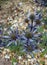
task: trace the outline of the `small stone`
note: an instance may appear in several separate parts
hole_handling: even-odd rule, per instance
[[[29,55],[27,55],[27,58],[31,58],[31,56]]]
[[[21,57],[20,55],[18,58],[19,60],[23,58]]]
[[[22,6],[22,2],[20,2],[19,1],[18,6]]]

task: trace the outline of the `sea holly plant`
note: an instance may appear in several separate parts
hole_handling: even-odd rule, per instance
[[[40,11],[39,14],[36,10],[35,12],[31,14],[30,11],[28,14],[26,19],[25,20],[26,23],[28,23],[28,26],[32,26],[29,28],[33,28],[31,27],[39,25],[40,26],[39,24],[41,24],[42,15]],[[31,22],[29,22],[30,19]]]
[[[26,18],[25,23],[27,23],[29,25],[25,28],[27,29],[23,31],[22,29],[23,32],[21,34],[19,33],[20,31],[19,32],[18,28],[14,30],[10,28],[8,28],[10,29],[6,31],[7,35],[4,35],[4,34],[1,36],[0,37],[1,41],[3,38],[3,42],[5,39],[5,43],[7,43],[6,46],[7,47],[12,46],[10,45],[14,46],[11,44],[15,44],[13,45],[18,46],[17,40],[20,40],[20,43],[22,43],[22,47],[24,48],[23,51],[29,51],[30,52],[38,48],[38,46],[37,46],[40,41],[41,37],[41,33],[38,32],[38,27],[42,26],[41,20],[40,16],[42,15],[39,13],[35,13],[37,14],[30,14],[28,18],[27,16],[27,20]],[[11,26],[10,25],[10,27],[11,27]],[[29,29],[29,30],[28,31],[28,29]],[[2,43],[1,42],[1,44],[2,44]],[[16,48],[17,48],[17,47],[16,46]],[[15,50],[15,49],[14,48],[14,50]]]
[[[41,37],[41,33],[38,32],[38,26],[41,26],[42,25],[41,20],[39,17],[41,15],[35,14],[37,15],[33,14],[32,14],[28,16],[30,17],[25,19],[25,23],[29,24],[28,25],[28,28],[26,28],[25,34],[23,38],[22,39],[26,40],[24,44],[24,49],[29,52],[30,52],[35,49],[38,48],[37,46],[40,41]],[[30,22],[31,20],[31,24]],[[36,19],[36,17],[37,17],[37,18]],[[29,19],[29,20],[28,21],[28,19]],[[34,23],[35,23],[35,24],[34,25]],[[29,29],[31,30],[28,30]]]
[[[11,29],[11,31],[8,35],[4,35],[0,36],[1,39],[7,40],[8,43],[7,46],[10,46],[13,42],[16,46],[17,44],[16,40],[19,39],[19,35],[17,29],[16,31],[12,31]]]
[[[25,33],[25,35],[24,39],[26,39],[26,40],[24,44],[24,49],[29,52],[33,51],[33,50],[37,49],[37,46],[40,41],[39,39],[41,36],[41,34],[35,32],[34,34],[34,31],[29,32],[31,31],[29,31]]]
[[[30,32],[26,32],[25,36],[27,39],[26,43],[25,41],[24,47],[26,51],[33,51],[34,50],[36,45],[35,46],[35,42],[33,45],[34,40],[32,38],[32,34]]]

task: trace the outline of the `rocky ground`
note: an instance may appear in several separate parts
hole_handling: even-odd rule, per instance
[[[7,35],[9,34],[10,35],[11,35],[12,39],[11,37],[13,43],[13,40],[15,42],[15,39],[16,41],[16,42],[19,41],[19,37],[17,40],[15,38],[15,35],[12,33],[12,34],[9,33],[11,33],[11,29],[13,33],[14,30],[15,31],[18,27],[18,31],[19,30],[21,31],[19,32],[22,38],[21,32],[24,36],[25,32],[29,32],[30,30],[30,28],[26,30],[26,27],[28,27],[28,23],[27,25],[28,22],[29,21],[24,19],[30,18],[29,17],[30,14],[35,14],[36,16],[36,12],[41,12],[39,14],[43,15],[42,16],[42,17],[41,21],[44,21],[42,19],[46,17],[47,17],[47,7],[38,5],[38,3],[36,3],[32,0],[27,0],[29,1],[25,0],[27,1],[23,0],[25,1],[21,0],[11,0],[7,1],[1,4],[0,11],[0,30],[1,34],[0,32],[0,43],[3,41],[8,43],[10,43],[6,46],[9,46],[9,44],[12,44],[7,41],[9,40],[6,41],[7,38],[8,40],[8,37],[6,36],[4,41],[4,39],[1,38],[1,36],[2,36]],[[41,46],[40,48],[40,46],[36,49],[38,50],[33,51],[31,54],[29,53],[26,54],[28,55],[24,54],[26,55],[23,54],[21,57],[19,50],[21,48],[17,47],[19,48],[16,47],[15,49],[15,46],[11,48],[8,49],[13,49],[8,53],[6,50],[4,56],[3,53],[4,52],[3,50],[1,55],[3,55],[3,58],[0,57],[0,65],[4,65],[2,64],[7,65],[8,64],[9,65],[10,62],[10,65],[19,65],[17,64],[22,65],[44,65],[44,64],[47,65],[47,64],[45,64],[45,60],[47,61],[47,59],[46,60],[47,57],[46,58],[44,57],[47,56],[47,54],[46,55],[47,52],[46,50],[46,53],[45,52],[44,50],[47,49],[46,47],[47,44],[45,44],[45,46]],[[45,38],[45,35],[44,37],[44,41],[45,39],[46,41],[47,39],[47,28],[45,28],[43,27],[44,23],[42,22],[41,25],[40,23],[38,27],[38,22],[36,28],[41,27],[41,26],[45,29],[42,30],[41,28],[41,33],[42,35],[45,31],[46,33],[46,39]],[[45,54],[44,55],[45,56],[41,57],[43,50]],[[4,43],[0,44],[0,49],[2,48],[3,44]],[[9,54],[12,58],[10,60],[10,57],[8,62],[8,60]],[[38,45],[40,43],[40,38],[36,39],[39,40],[39,41]],[[7,55],[7,62],[5,56],[5,55]],[[37,14],[36,19],[39,17]],[[30,35],[28,36],[27,34],[27,38],[31,36]],[[32,59],[32,55],[31,55],[33,53],[34,54]],[[31,20],[29,20],[30,21],[29,25],[31,22]],[[11,64],[11,62],[12,60],[13,63]],[[25,40],[26,42],[26,38],[24,38]],[[30,49],[30,46],[29,48],[28,52]],[[33,23],[35,21],[34,19]],[[17,53],[18,54],[18,58],[17,55]],[[24,33],[22,32],[25,31]],[[24,22],[26,21],[26,23]],[[15,51],[16,49],[16,53]],[[18,63],[17,61],[18,59]],[[34,48],[34,45],[33,46]],[[17,60],[16,58],[17,57]]]

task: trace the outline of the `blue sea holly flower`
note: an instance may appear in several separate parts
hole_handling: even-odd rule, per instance
[[[30,20],[27,18],[25,19],[25,23],[29,24],[28,25],[26,28],[26,29],[30,29],[31,32],[34,28],[35,29],[37,30],[37,27],[42,25],[41,21],[42,17],[41,11],[40,13],[35,12],[34,14],[30,14],[29,16]]]
[[[39,34],[37,32],[37,34],[29,31],[25,33],[25,38],[23,37],[24,40],[26,40],[23,45],[25,50],[28,51],[32,51],[36,48],[37,44],[35,44],[39,42],[38,37],[39,39]],[[38,41],[36,41],[37,38]]]
[[[16,46],[17,44],[16,40],[19,39],[20,35],[19,37],[18,30],[14,31],[13,30],[10,34],[1,36],[0,38],[6,40],[7,40],[8,43],[7,46],[10,46],[13,42]]]
[[[34,50],[36,46],[35,43],[33,45],[33,41],[31,44],[29,40],[26,40],[28,41],[24,44],[24,48],[26,52],[27,51],[30,52]]]

